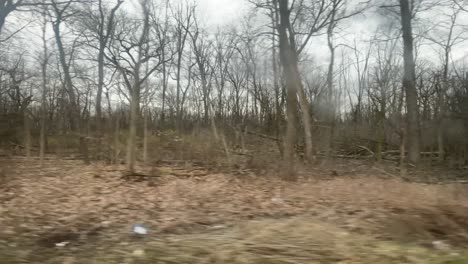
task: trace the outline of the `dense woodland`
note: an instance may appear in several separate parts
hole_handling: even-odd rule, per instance
[[[233,155],[250,155],[244,144],[246,137],[260,139],[275,146],[286,179],[295,179],[295,162],[313,164],[332,158],[363,157],[377,160],[393,159],[403,171],[405,166],[423,166],[428,163],[461,168],[468,164],[468,70],[467,66],[468,2],[461,0],[395,0],[391,1],[317,0],[246,0],[246,14],[222,26],[213,26],[206,23],[196,1],[130,0],[0,0],[0,139],[4,152],[43,157],[48,153],[78,152],[86,164],[104,160],[110,163],[125,162],[128,171],[134,171],[137,162],[151,161],[152,138],[169,131],[179,135],[208,133],[212,142],[229,161]],[[365,31],[355,31],[356,24],[365,27]]]
[[[0,0],[0,264],[151,263],[167,264],[222,263],[244,264],[363,263],[428,263],[441,264],[468,263],[468,0]],[[237,8],[225,13],[231,5]]]

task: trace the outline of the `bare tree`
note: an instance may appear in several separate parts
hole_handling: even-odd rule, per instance
[[[202,96],[204,112],[204,122],[208,123],[210,115],[210,105],[211,103],[209,98],[210,94],[211,86],[209,82],[212,75],[212,70],[210,58],[213,47],[211,42],[207,38],[203,36],[203,32],[200,28],[198,23],[197,18],[194,18],[194,25],[192,29],[188,31],[191,39],[192,50],[198,70],[198,78],[200,79],[202,91]]]
[[[402,30],[403,34],[404,54],[403,56],[404,60],[404,68],[403,85],[406,95],[407,119],[407,128],[408,150],[408,158],[410,162],[415,164],[419,163],[420,157],[420,135],[419,118],[418,97],[416,87],[416,78],[413,50],[412,15],[410,5],[408,0],[399,0]]]
[[[442,49],[442,53],[441,57],[442,61],[442,86],[436,86],[438,115],[437,122],[437,133],[438,151],[439,155],[438,158],[441,163],[444,159],[445,153],[443,129],[444,131],[443,122],[447,113],[446,101],[446,97],[449,87],[449,67],[451,52],[456,45],[463,43],[466,39],[464,30],[459,28],[457,24],[458,17],[461,10],[456,5],[452,5],[450,11],[451,13],[446,15],[447,19],[443,21],[434,27],[433,27],[426,33],[422,36],[437,45]],[[438,32],[438,35],[433,34]]]
[[[99,139],[103,134],[102,128],[102,95],[104,86],[105,74],[105,50],[109,42],[110,37],[114,30],[115,22],[114,22],[117,11],[122,4],[124,0],[118,0],[112,8],[106,13],[106,7],[102,0],[98,0],[98,14],[92,20],[87,17],[84,17],[84,22],[87,27],[93,34],[98,43],[97,47],[98,51],[97,61],[98,75],[95,109],[96,128]]]
[[[9,15],[15,11],[18,11],[19,8],[37,6],[42,4],[44,4],[39,1],[23,0],[0,0],[0,35],[1,33],[3,28],[7,17]]]
[[[217,99],[216,116],[219,120],[225,117],[225,99],[224,97],[226,93],[227,87],[229,67],[231,58],[236,50],[233,42],[237,40],[235,40],[235,34],[231,34],[225,31],[218,30],[215,35],[214,45],[216,52],[216,58],[213,67],[215,86],[217,90]]]
[[[175,75],[176,83],[176,113],[177,125],[180,126],[182,110],[182,89],[181,85],[182,77],[181,75],[182,71],[182,66],[187,37],[193,23],[193,16],[195,11],[193,6],[187,2],[185,5],[180,5],[171,9],[173,17],[176,21],[176,24],[174,28],[176,41],[176,77]]]
[[[169,20],[169,1],[166,1],[166,6],[162,15],[164,18],[161,27],[157,23],[154,27],[156,36],[160,44],[161,52],[161,59],[162,63],[161,68],[162,79],[161,77],[162,91],[162,104],[161,119],[161,123],[164,124],[165,120],[165,112],[167,97],[168,84],[171,71],[171,65],[173,57],[171,53],[173,48],[171,45],[171,36]],[[153,17],[152,21],[159,23],[157,18]]]
[[[31,144],[31,135],[30,116],[31,114],[28,108],[30,106],[33,97],[30,91],[23,89],[27,81],[30,77],[26,75],[25,61],[22,54],[7,68],[2,70],[8,74],[10,81],[7,93],[10,98],[12,102],[13,110],[12,112],[16,114],[22,120],[23,124],[22,128],[23,144],[26,156],[30,158]]]
[[[335,29],[337,25],[338,12],[340,8],[343,4],[343,0],[332,0],[332,7],[330,15],[330,21],[327,28],[327,42],[330,53],[330,58],[327,77],[327,86],[328,88],[325,100],[327,106],[326,113],[326,120],[329,126],[329,130],[327,142],[326,153],[327,159],[330,155],[333,138],[334,125],[335,121],[336,108],[333,101],[334,91],[334,74],[335,55],[334,34]]]
[[[453,0],[453,1],[460,9],[461,10],[465,12],[468,12],[468,2],[465,0]]]
[[[399,65],[400,65],[396,52],[397,41],[395,39],[390,41],[378,42],[375,44],[376,48],[375,50],[376,62],[370,74],[371,74],[368,86],[368,92],[375,117],[374,117],[372,121],[375,133],[376,148],[375,149],[376,157],[379,162],[382,158],[382,151],[383,153],[386,137],[386,127],[388,112],[388,104],[396,105],[396,101],[398,97],[397,90],[396,92],[398,86],[394,85],[400,77]],[[394,98],[392,103],[392,97]]]
[[[130,108],[129,129],[129,133],[127,141],[127,154],[126,159],[127,169],[130,173],[135,171],[136,155],[137,126],[140,114],[141,91],[142,86],[153,73],[164,63],[168,62],[161,60],[161,53],[164,52],[163,47],[160,41],[155,41],[152,29],[150,4],[148,0],[142,0],[140,4],[143,14],[142,21],[132,21],[122,18],[120,21],[120,26],[113,35],[112,42],[105,56],[119,72],[123,78],[129,94]],[[147,70],[141,68],[147,63],[151,63]],[[155,21],[154,25],[161,26]]]
[[[72,10],[72,4],[76,1],[72,0],[69,0],[65,2],[59,2],[55,0],[51,0],[51,7],[49,13],[52,20],[52,26],[55,36],[56,43],[58,51],[59,59],[63,74],[65,89],[68,95],[69,101],[69,106],[71,129],[79,138],[80,142],[80,150],[86,164],[88,164],[89,160],[86,140],[82,132],[81,115],[78,100],[73,83],[70,68],[73,53],[67,56],[63,40],[61,29],[61,25],[69,18],[74,16],[76,11]]]
[[[51,54],[50,54],[48,49],[47,34],[47,23],[48,25],[47,16],[47,10],[44,9],[43,13],[42,36],[43,52],[40,60],[41,68],[42,85],[41,98],[41,110],[40,133],[40,149],[39,153],[41,166],[43,165],[44,157],[45,153],[47,121],[47,99],[46,101],[47,93],[48,80],[47,71],[48,65]]]
[[[266,8],[279,13],[279,24],[277,25],[278,33],[281,39],[282,33],[279,31],[285,29],[283,41],[287,41],[293,52],[287,56],[293,56],[290,62],[292,69],[298,73],[294,81],[296,86],[295,90],[299,98],[299,104],[302,114],[302,121],[304,128],[304,136],[306,148],[305,155],[307,161],[313,159],[312,149],[312,130],[310,110],[310,104],[307,100],[299,71],[299,58],[310,42],[313,36],[328,27],[334,28],[334,24],[341,20],[362,12],[363,9],[358,9],[352,12],[338,14],[338,10],[344,7],[346,2],[343,0],[327,0],[307,2],[301,1],[293,1],[290,5],[288,1],[277,0],[270,2],[252,1],[260,8]],[[280,39],[280,50],[285,48]],[[285,72],[284,74],[285,80],[287,79]],[[273,13],[269,15],[273,18]],[[292,101],[292,97],[288,103]],[[291,128],[287,130],[291,132]],[[282,64],[284,67],[284,60]],[[288,119],[288,122],[292,120]]]
[[[298,69],[297,54],[290,42],[290,39],[293,38],[288,31],[291,27],[290,20],[290,10],[287,0],[279,0],[279,14],[280,20],[278,25],[280,56],[285,82],[287,89],[287,126],[284,150],[284,178],[290,180],[297,180],[294,168],[294,147],[296,138],[297,108],[298,110],[297,97],[297,86],[300,79]]]

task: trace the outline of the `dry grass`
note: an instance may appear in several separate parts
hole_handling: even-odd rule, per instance
[[[345,264],[371,263],[394,264],[408,263],[415,264],[461,264],[466,263],[467,259],[462,251],[450,249],[446,251],[439,251],[411,244],[405,244],[378,240],[370,236],[355,234],[333,225],[322,222],[317,222],[305,217],[293,217],[293,218],[277,220],[271,219],[263,219],[247,221],[232,227],[226,227],[219,230],[188,234],[163,236],[158,235],[151,239],[139,242],[114,244],[93,248],[89,244],[83,249],[73,252],[65,250],[42,250],[47,254],[38,256],[33,263],[103,263],[107,264],[116,263],[140,264],[147,263],[170,264],[170,263],[185,264],[231,263],[236,264],[263,264],[338,263]],[[138,256],[134,256],[136,251],[144,252]],[[8,262],[10,264],[23,262]]]
[[[229,230],[212,234],[198,234],[168,239],[151,243],[147,246],[154,257],[158,256],[158,263],[294,263],[446,263],[443,256],[449,252],[439,252],[408,244],[401,244],[376,240],[368,236],[354,234],[336,226],[322,222],[316,222],[309,218],[297,217],[287,219],[277,220],[264,220],[250,221]],[[460,256],[452,259],[464,259]]]
[[[185,164],[158,167],[162,175],[151,185],[146,181],[134,182],[121,179],[123,167],[98,165],[85,167],[78,162],[52,159],[41,169],[36,160],[15,159],[9,161],[14,175],[9,181],[1,186],[0,231],[0,249],[7,246],[12,253],[22,249],[10,246],[15,240],[26,241],[34,247],[42,247],[37,243],[46,237],[66,233],[79,235],[70,245],[70,249],[83,250],[89,246],[103,251],[103,256],[93,256],[97,263],[134,263],[124,261],[129,250],[142,245],[147,251],[147,256],[159,261],[142,263],[315,263],[407,263],[431,263],[422,261],[422,256],[438,258],[438,253],[431,254],[424,246],[434,240],[443,240],[453,244],[454,249],[466,245],[468,238],[468,202],[463,185],[434,185],[410,183],[397,180],[355,175],[351,178],[345,175],[326,181],[312,181],[304,179],[296,183],[286,183],[274,177],[237,176],[222,173],[214,174],[203,168]],[[142,244],[134,243],[128,232],[133,223],[144,223],[155,236]],[[47,252],[42,249],[26,253],[27,263],[34,263],[31,258]],[[415,260],[406,260],[405,255],[409,249],[419,253],[410,254]],[[222,230],[210,231],[221,224]],[[57,251],[48,252],[56,257]],[[73,256],[74,252],[64,251]],[[151,169],[142,167],[141,171]]]

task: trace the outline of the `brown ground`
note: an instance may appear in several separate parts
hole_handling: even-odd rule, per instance
[[[247,169],[217,172],[189,163],[160,163],[157,168],[138,168],[149,177],[135,176],[123,178],[123,167],[101,165],[83,166],[80,161],[49,158],[42,169],[36,159],[14,158],[2,160],[3,174],[0,179],[0,263],[255,263],[465,263],[463,250],[468,244],[468,189],[462,184],[428,184],[404,182],[393,177],[393,173],[362,163],[352,161],[334,166],[333,170],[323,168],[303,171],[301,181],[289,184],[272,176],[257,176]],[[151,231],[144,238],[131,235],[131,226],[140,222]],[[64,247],[56,247],[59,242],[70,242]]]

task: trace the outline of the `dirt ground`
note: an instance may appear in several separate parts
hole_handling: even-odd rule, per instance
[[[124,177],[124,167],[99,164],[85,166],[78,160],[49,157],[41,169],[38,159],[11,157],[0,161],[2,169],[0,176],[0,263],[197,263],[468,263],[468,191],[464,183],[438,184],[410,183],[392,177],[393,173],[365,164],[336,164],[331,168],[303,171],[301,179],[295,183],[281,181],[277,177],[265,175],[259,176],[248,170],[215,170],[190,162],[161,162],[155,166],[138,167],[142,175]],[[133,224],[142,224],[149,230],[148,234],[139,236],[132,233]]]

